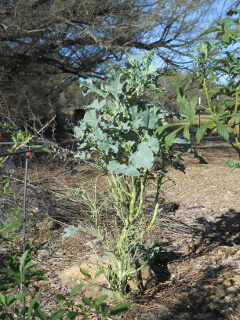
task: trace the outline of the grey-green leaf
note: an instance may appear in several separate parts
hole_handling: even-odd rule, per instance
[[[150,169],[152,166],[154,162],[154,156],[153,152],[146,142],[143,142],[139,144],[138,149],[130,158],[130,161],[133,166],[138,169],[141,168],[146,169]]]
[[[77,234],[77,233],[80,229],[81,228],[80,226],[76,227],[73,225],[71,225],[65,228],[64,229],[64,233],[65,233],[62,237],[62,239],[64,239],[70,236]]]
[[[96,111],[94,110],[89,110],[85,113],[84,120],[89,126],[90,126],[94,128],[96,128],[97,127],[99,122],[97,118]]]

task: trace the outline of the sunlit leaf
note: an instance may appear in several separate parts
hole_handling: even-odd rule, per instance
[[[93,278],[91,276],[86,269],[82,268],[80,268],[80,272],[88,279],[86,280],[90,280]]]
[[[79,284],[77,285],[72,289],[70,294],[70,298],[72,298],[78,290],[82,289],[83,285],[84,284]]]
[[[94,300],[94,303],[95,307],[99,308],[98,307],[107,299],[108,299],[108,295],[103,295],[97,299]]]
[[[152,166],[154,162],[154,157],[153,153],[151,149],[146,142],[143,142],[139,144],[137,152],[136,152],[130,157],[130,161],[133,166],[138,169],[141,168],[146,169],[150,169]]]
[[[19,268],[21,275],[23,274],[23,270],[26,259],[29,253],[29,250],[26,250],[22,255],[20,259],[20,263]]]
[[[210,121],[206,122],[203,126],[202,124],[198,130],[197,129],[196,138],[198,143],[200,142],[208,128],[211,126],[211,128],[214,124],[215,126],[214,121],[213,123],[211,119]]]
[[[95,275],[94,278],[96,278],[103,274],[104,274],[105,270],[104,272],[104,269],[100,269]]]
[[[228,142],[229,142],[229,135],[228,128],[220,121],[216,121],[217,129],[219,134]]]
[[[32,300],[28,308],[28,315],[27,313],[28,320],[32,319],[32,312],[34,308],[34,307],[38,306],[38,303],[37,302],[41,296],[40,294],[39,294],[35,296]]]

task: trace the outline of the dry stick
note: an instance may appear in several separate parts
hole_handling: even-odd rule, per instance
[[[55,120],[56,116],[57,115],[54,115],[51,120],[44,125],[38,132],[37,130],[37,134],[40,134],[51,122]],[[16,148],[15,150],[17,150],[22,147],[26,145],[30,140],[34,138],[34,135],[31,136],[23,143],[17,147]],[[10,155],[9,155],[5,157],[3,161],[3,163],[8,159]]]
[[[37,134],[40,134],[51,122],[55,120],[56,116],[57,115],[54,115],[51,120],[44,125],[38,132],[37,130]],[[34,138],[34,135],[33,135],[27,139],[23,144],[19,145],[16,149],[17,150],[22,147],[26,145],[30,140]]]
[[[27,193],[26,195],[27,189],[27,185],[28,167],[28,161],[29,157],[30,156],[26,155],[25,169],[24,184],[24,190],[23,209],[23,248],[23,254],[25,253],[26,249],[26,222],[27,218],[26,205],[26,199]],[[23,319],[25,319],[26,300],[25,296],[23,299],[23,303],[22,310]],[[25,281],[26,280],[25,273],[23,275],[23,281],[21,285],[21,288],[22,294],[26,288]],[[23,270],[25,267],[25,261],[24,259],[23,266]]]

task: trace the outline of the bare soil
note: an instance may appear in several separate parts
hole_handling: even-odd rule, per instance
[[[200,145],[196,146],[209,164],[199,164],[197,159],[190,157],[185,157],[184,162],[186,169],[185,173],[173,170],[169,173],[169,177],[163,187],[162,196],[165,201],[162,211],[157,220],[154,231],[148,236],[162,243],[162,251],[154,263],[155,268],[159,278],[159,285],[142,293],[135,292],[128,297],[132,304],[129,312],[118,317],[119,319],[200,320],[215,320],[219,319],[230,320],[240,320],[240,170],[224,166],[222,162],[228,158],[237,159],[236,153],[222,140],[213,136],[207,139]],[[29,230],[28,237],[36,244],[45,243],[38,252],[35,260],[45,272],[50,281],[44,285],[42,290],[43,294],[42,304],[44,308],[51,309],[54,305],[54,294],[59,293],[66,294],[70,289],[60,281],[59,272],[89,257],[92,253],[94,248],[98,250],[98,245],[92,235],[83,229],[76,235],[62,240],[63,228],[70,224],[76,225],[87,221],[89,214],[88,208],[78,199],[68,196],[72,188],[84,187],[91,191],[100,172],[80,160],[75,160],[71,157],[60,160],[49,159],[43,155],[37,159],[33,160],[29,172],[29,209],[33,224]],[[110,217],[103,216],[103,222],[111,228],[111,221]],[[105,177],[99,177],[98,182],[103,189],[106,184]]]

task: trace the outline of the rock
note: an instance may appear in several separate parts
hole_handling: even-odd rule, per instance
[[[15,175],[17,171],[17,169],[13,161],[9,159],[7,159],[3,162],[1,172],[4,175]]]
[[[83,291],[86,297],[96,298],[103,294],[107,294],[111,296],[113,292],[107,289],[108,285],[104,273],[103,273],[96,277],[96,274],[103,268],[108,267],[110,263],[107,258],[103,257],[91,256],[88,262],[82,262],[81,264],[70,267],[58,273],[59,276],[63,284],[71,288],[78,284],[85,284]],[[143,290],[151,288],[155,286],[158,282],[157,277],[152,268],[148,265],[146,265],[137,273],[133,274],[129,280],[128,284],[131,290],[139,290],[139,288]],[[91,279],[86,279],[86,276],[79,270],[84,268],[91,277]],[[143,264],[143,261],[139,260],[140,265],[139,266]]]
[[[223,278],[222,283],[225,287],[228,287],[232,285],[232,281],[229,277],[227,278]]]
[[[138,273],[134,273],[130,280],[128,282],[131,289],[132,290],[137,290],[139,289],[144,290],[149,289],[154,287],[158,284],[158,280],[157,276],[154,271],[149,265],[145,265]],[[139,267],[144,264],[144,261],[140,259],[139,258],[138,264],[139,262]]]
[[[60,257],[62,257],[64,255],[64,251],[60,250],[61,251],[56,251],[55,254],[55,256]]]
[[[234,285],[238,286],[240,289],[240,276],[234,276],[236,277],[232,277],[231,280],[232,281]]]
[[[226,288],[225,290],[224,286],[220,286],[222,285],[218,286],[217,286],[215,290],[215,298],[219,299],[223,298],[227,295]]]
[[[96,273],[101,269],[99,266],[84,262],[80,266],[76,265],[66,269],[58,273],[63,284],[71,288],[71,289],[78,284],[84,284],[84,286],[80,292],[86,297],[90,299],[94,299],[106,294],[109,296],[113,296],[113,292],[104,287],[106,284],[106,280],[103,274],[99,277],[95,278]],[[80,268],[85,269],[91,276],[93,280],[92,283],[87,281],[86,282],[86,278],[80,270]]]
[[[208,297],[210,297],[214,295],[214,289],[213,285],[205,285],[204,288],[206,292]]]
[[[226,292],[230,294],[234,294],[237,293],[238,289],[234,286],[231,286],[227,288],[226,291]]]
[[[240,261],[238,260],[233,259],[235,258],[229,257],[227,259],[223,260],[221,264],[224,266],[230,266],[236,268],[234,267],[239,267]]]

